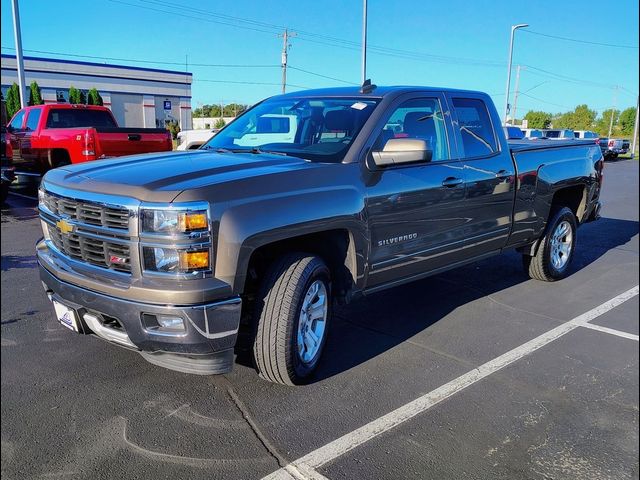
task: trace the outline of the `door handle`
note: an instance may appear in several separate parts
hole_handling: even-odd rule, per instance
[[[513,174],[513,172],[504,169],[499,171],[496,174],[496,178],[500,179],[504,179],[512,176]]]
[[[457,186],[463,183],[463,179],[462,178],[454,177],[449,177],[442,181],[442,186],[450,188],[453,187]]]

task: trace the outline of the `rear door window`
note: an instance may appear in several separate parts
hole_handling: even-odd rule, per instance
[[[459,131],[462,142],[462,148],[461,157],[466,158],[480,157],[491,155],[498,151],[495,132],[490,117],[489,112],[484,102],[480,99],[464,98],[453,98],[452,102],[455,109],[458,122]]]

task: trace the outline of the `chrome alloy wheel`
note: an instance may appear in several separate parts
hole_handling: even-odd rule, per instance
[[[328,300],[327,289],[324,283],[320,280],[315,280],[309,287],[303,298],[302,306],[299,319],[297,336],[298,352],[299,359],[306,364],[313,362],[322,344],[326,329],[326,324],[328,313]]]
[[[552,235],[550,244],[551,250],[550,255],[551,263],[556,270],[562,270],[566,265],[569,260],[572,248],[573,236],[571,225],[568,221],[565,220],[559,223]]]

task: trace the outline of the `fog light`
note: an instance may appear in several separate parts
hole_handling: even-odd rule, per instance
[[[160,328],[168,330],[177,331],[184,331],[185,329],[183,318],[165,315],[155,315]]]

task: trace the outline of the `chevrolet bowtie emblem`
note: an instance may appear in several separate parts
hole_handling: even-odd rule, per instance
[[[63,234],[67,234],[73,232],[74,228],[75,227],[64,219],[60,219],[57,223],[56,221],[56,226]]]

